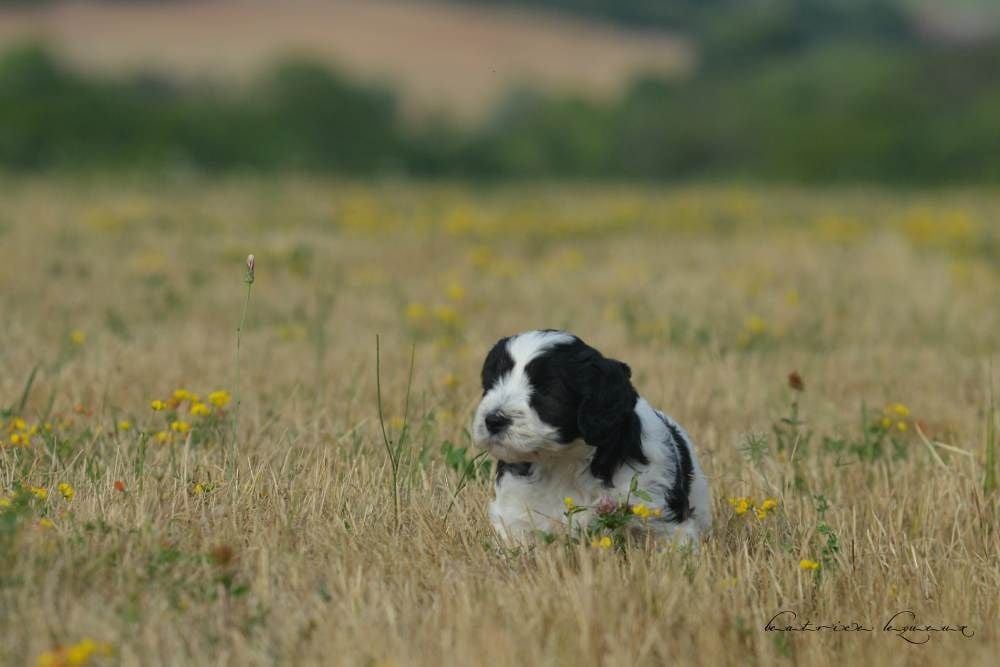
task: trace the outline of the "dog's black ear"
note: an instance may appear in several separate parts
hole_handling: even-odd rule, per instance
[[[493,386],[499,377],[513,369],[514,362],[507,348],[507,343],[511,337],[505,337],[498,341],[487,355],[481,373],[481,378],[484,394]]]
[[[584,440],[597,449],[590,467],[593,474],[610,486],[613,475],[624,462],[632,460],[642,463],[648,463],[641,446],[641,424],[634,408],[639,396],[630,381],[631,370],[627,365],[616,360],[605,358],[595,351],[592,357],[583,364],[579,386],[581,397],[578,415],[578,426]]]

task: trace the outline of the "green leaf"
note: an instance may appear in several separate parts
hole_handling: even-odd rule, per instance
[[[639,476],[637,472],[631,479],[630,484],[630,493],[636,493],[638,486],[638,480]]]

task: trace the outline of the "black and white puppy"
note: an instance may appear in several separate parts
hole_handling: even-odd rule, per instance
[[[625,363],[607,358],[575,336],[559,330],[531,331],[499,340],[486,357],[482,371],[483,395],[472,424],[473,441],[496,459],[496,495],[488,510],[492,524],[501,535],[514,541],[529,537],[538,530],[550,530],[566,522],[564,499],[570,496],[577,505],[593,507],[606,495],[619,502],[625,498],[632,478],[638,474],[638,487],[654,499],[645,505],[662,513],[646,523],[648,530],[694,544],[711,526],[709,487],[686,432],[677,424],[638,395],[630,380],[631,370]],[[575,525],[587,525],[591,517],[585,514],[574,517]]]

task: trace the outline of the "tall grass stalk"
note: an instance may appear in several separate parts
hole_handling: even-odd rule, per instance
[[[993,389],[992,374],[990,380],[990,399],[987,417],[985,443],[985,470],[983,486],[984,495],[988,495],[997,490],[997,475],[996,471],[997,461],[997,444],[995,398]]]
[[[413,375],[415,355],[415,345],[411,349],[410,362],[404,406],[403,422],[397,442],[394,445],[388,434],[385,424],[381,383],[380,335],[376,335],[376,399],[379,422],[384,447],[390,464],[394,520],[393,524],[398,530],[399,524],[400,505],[399,496],[399,476],[401,461],[407,434],[409,406]]]
[[[16,412],[17,415],[23,415],[29,396],[40,366],[39,364],[35,364],[31,371],[21,394],[21,395]]]
[[[238,454],[239,420],[241,401],[240,363],[241,334],[244,327],[255,275],[255,256],[251,254],[247,256],[244,280],[246,287],[246,293],[239,325],[236,332],[235,369],[235,383],[234,387],[235,401],[233,420],[233,435],[230,447],[229,460],[229,479],[234,481]]]

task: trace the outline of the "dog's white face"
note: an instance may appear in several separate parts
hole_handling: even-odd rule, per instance
[[[482,371],[483,397],[476,411],[472,426],[473,441],[497,459],[509,463],[538,461],[580,451],[574,444],[584,443],[599,451],[593,467],[604,475],[639,446],[634,410],[637,394],[629,381],[630,371],[626,364],[604,357],[577,337],[562,331],[545,330],[527,332],[500,340],[487,355]]]
[[[485,360],[482,373],[484,395],[476,411],[472,426],[473,439],[477,445],[487,449],[495,458],[509,462],[534,461],[565,449],[567,444],[578,435],[575,428],[576,408],[571,390],[555,367],[562,354],[554,354],[560,347],[571,345],[579,340],[572,335],[557,331],[533,331],[503,339],[496,344]]]

